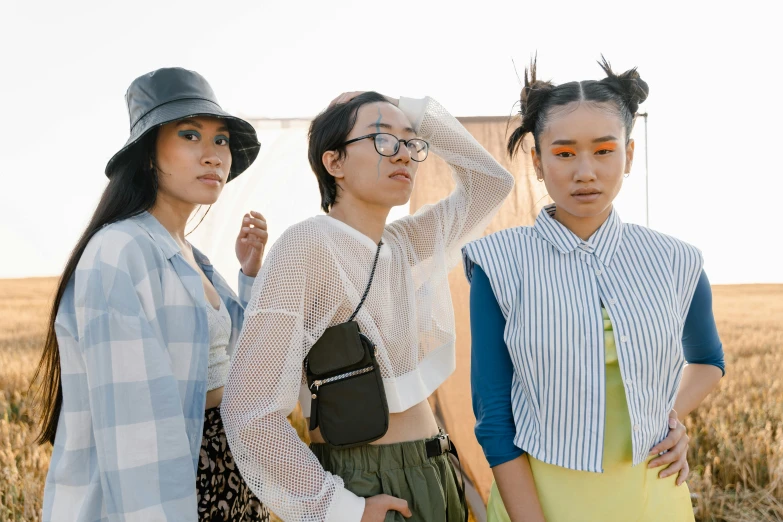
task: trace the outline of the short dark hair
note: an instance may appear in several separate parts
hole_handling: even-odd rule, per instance
[[[328,151],[335,151],[340,159],[345,155],[346,150],[343,144],[347,139],[355,124],[359,107],[364,105],[379,102],[390,102],[382,95],[372,90],[361,94],[347,102],[329,107],[320,113],[311,123],[308,135],[308,158],[312,169],[318,181],[321,195],[321,207],[327,214],[337,199],[337,186],[335,178],[328,172],[323,163],[323,154]]]
[[[607,102],[613,105],[624,125],[626,133],[626,142],[629,141],[639,104],[646,100],[649,90],[647,83],[643,81],[635,67],[617,76],[613,71],[608,61],[603,56],[599,64],[607,76],[600,81],[588,80],[555,85],[551,82],[538,80],[536,76],[536,59],[532,59],[530,67],[525,70],[524,86],[520,96],[520,112],[522,119],[521,125],[510,136],[507,146],[508,154],[513,157],[523,143],[524,137],[529,133],[533,133],[536,152],[540,154],[539,138],[554,107],[563,106],[576,101]]]

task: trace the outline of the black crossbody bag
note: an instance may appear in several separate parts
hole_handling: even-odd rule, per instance
[[[383,242],[378,245],[369,281],[357,308],[346,322],[327,328],[311,349],[305,361],[306,378],[311,392],[310,431],[320,426],[321,435],[328,445],[338,448],[349,448],[366,444],[381,438],[388,430],[389,412],[380,369],[376,359],[377,349],[374,343],[360,331],[358,323],[354,320],[369,293]]]

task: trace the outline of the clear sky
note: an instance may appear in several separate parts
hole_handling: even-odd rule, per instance
[[[225,109],[249,117],[312,117],[342,90],[374,89],[393,96],[434,96],[456,116],[509,115],[521,89],[513,64],[520,71],[537,50],[540,76],[559,82],[601,77],[597,61],[602,52],[619,72],[635,65],[650,86],[650,97],[641,109],[649,112],[650,226],[695,244],[704,251],[707,271],[713,283],[783,282],[780,241],[783,171],[778,152],[783,142],[779,18],[769,11],[773,2],[751,1],[728,3],[682,0],[676,2],[462,1],[355,2],[346,0],[315,1],[138,2],[5,2],[1,8],[0,61],[2,108],[0,135],[4,182],[0,194],[0,277],[57,275],[88,219],[105,184],[104,165],[128,137],[128,121],[123,96],[132,79],[161,66],[183,66],[206,76]],[[617,204],[624,221],[644,223],[644,133],[641,119],[634,134],[639,142],[636,165]]]

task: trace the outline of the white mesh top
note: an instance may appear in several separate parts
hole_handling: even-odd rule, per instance
[[[368,280],[377,246],[368,236],[329,216],[317,216],[290,227],[277,239],[256,279],[226,387],[221,410],[230,447],[244,479],[258,497],[285,521],[360,521],[365,501],[344,488],[342,479],[325,471],[285,418],[295,408],[304,379],[303,362],[309,350],[327,327],[346,321],[358,303]],[[399,105],[421,137],[429,141],[432,150],[452,166],[456,187],[450,196],[386,226],[375,278],[367,299],[357,317],[362,331],[376,343],[390,412],[401,412],[427,398],[455,369],[455,326],[447,273],[460,261],[460,249],[466,242],[480,236],[513,187],[513,177],[486,152],[453,116],[434,100],[401,98]],[[308,415],[310,395],[300,403]]]
[[[210,335],[208,367],[207,384],[207,392],[224,386],[227,378],[230,366],[230,357],[225,350],[229,344],[232,328],[231,318],[226,308],[225,304],[221,301],[219,310],[217,310],[209,303],[206,304],[209,334]]]

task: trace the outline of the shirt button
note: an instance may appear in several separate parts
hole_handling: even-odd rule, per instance
[[[634,384],[633,380],[630,380],[630,379],[626,381],[627,385],[630,387],[634,385]]]
[[[617,302],[617,300],[613,298],[610,298],[609,300],[609,304],[612,305],[616,304]]]
[[[639,424],[635,424],[633,427],[633,431],[636,432],[637,432],[641,429],[640,428]]]
[[[601,269],[597,269],[596,268],[595,273],[597,276],[601,276],[603,272]]]
[[[627,336],[622,335],[620,339],[622,343],[626,343],[628,340]]]

